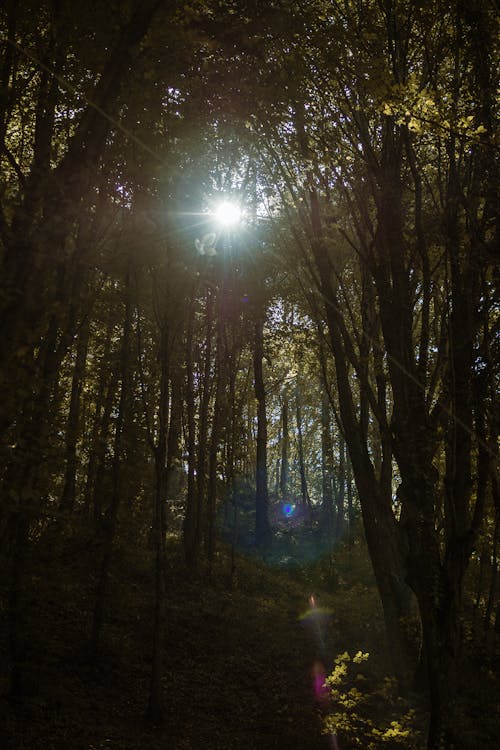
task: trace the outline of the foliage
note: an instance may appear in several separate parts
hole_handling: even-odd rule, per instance
[[[334,670],[326,679],[326,684],[330,690],[332,709],[324,718],[324,733],[338,735],[342,745],[356,746],[376,750],[381,747],[394,748],[419,748],[423,747],[422,719],[410,702],[400,697],[395,679],[387,677],[377,684],[370,683],[360,666],[369,659],[369,654],[358,651],[352,658],[346,651],[336,657]]]
[[[116,634],[116,613],[131,594],[124,579],[114,579],[113,554],[122,560],[136,548],[151,570],[142,581],[156,627],[150,661],[159,720],[169,701],[162,681],[163,659],[181,638],[180,629],[168,638],[168,616],[181,585],[170,586],[167,546],[183,535],[188,572],[177,562],[188,587],[201,571],[216,581],[220,548],[231,547],[226,575],[234,587],[243,569],[236,551],[256,552],[257,505],[273,540],[256,554],[279,568],[293,567],[296,582],[337,589],[345,649],[355,643],[378,658],[362,639],[371,631],[381,639],[385,622],[401,687],[412,681],[422,632],[427,649],[427,688],[431,688],[431,745],[456,744],[467,689],[462,667],[491,677],[498,635],[499,499],[496,469],[498,426],[495,401],[498,379],[497,231],[496,188],[498,182],[495,13],[490,1],[425,3],[414,0],[275,2],[242,0],[91,2],[11,0],[0,7],[0,324],[3,338],[0,353],[0,552],[5,620],[2,678],[18,699],[31,690],[33,650],[43,651],[61,611],[40,582],[52,565],[61,569],[61,601],[75,584],[70,561],[89,549],[79,622],[72,620],[75,640],[87,640],[92,611],[94,647]],[[221,230],[211,210],[218,196],[239,201],[245,219],[236,231]],[[46,627],[29,643],[31,608],[39,599],[49,611]],[[252,561],[246,583],[253,591],[267,574]],[[354,713],[365,698],[338,687]],[[191,610],[182,625],[206,634]],[[68,550],[58,559],[46,551],[63,540]],[[58,669],[44,662],[40,667],[53,677]],[[366,692],[368,714],[376,686]],[[253,605],[239,600],[246,617]],[[380,713],[390,711],[380,694]],[[200,638],[199,653],[211,645]]]

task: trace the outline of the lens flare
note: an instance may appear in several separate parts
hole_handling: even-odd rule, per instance
[[[215,209],[214,215],[217,222],[224,227],[234,226],[240,222],[242,215],[240,207],[235,203],[228,201],[223,201]]]
[[[327,674],[324,665],[321,661],[316,660],[313,665],[311,673],[313,688],[313,692],[316,700],[320,706],[325,707],[329,704],[330,698],[330,692],[326,682]]]

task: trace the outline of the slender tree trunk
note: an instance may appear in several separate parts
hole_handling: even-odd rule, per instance
[[[499,563],[498,558],[498,548],[500,533],[500,512],[496,510],[495,515],[493,541],[491,555],[491,573],[483,625],[486,632],[490,629],[493,612],[495,606]]]
[[[155,559],[154,572],[155,587],[154,596],[152,657],[150,687],[147,717],[154,723],[158,724],[163,721],[164,713],[161,682],[163,671],[162,667],[164,644],[166,548],[165,508],[167,485],[167,444],[169,409],[169,340],[167,323],[164,319],[161,324],[160,337],[160,398],[157,431],[158,437],[154,451],[155,473],[154,518],[153,526]]]
[[[289,421],[288,412],[289,410],[288,395],[285,391],[283,395],[282,404],[282,426],[281,449],[281,470],[279,480],[279,487],[282,499],[287,499],[289,490],[289,444],[290,440],[289,433]]]
[[[236,569],[236,548],[238,537],[238,512],[235,482],[236,449],[240,434],[238,427],[241,423],[241,412],[236,399],[236,365],[235,348],[234,343],[230,348],[226,346],[228,350],[228,382],[230,413],[230,424],[228,430],[226,474],[227,484],[228,503],[225,504],[228,509],[227,525],[232,528],[229,582],[231,588],[234,584]],[[229,520],[231,509],[233,519]]]
[[[156,481],[154,503],[155,507],[154,528],[154,546],[155,550],[154,579],[155,583],[154,592],[153,627],[151,672],[147,713],[147,718],[155,724],[161,724],[164,717],[164,711],[161,680],[163,672],[163,660],[165,624],[165,569],[166,565],[165,532],[165,514],[164,510],[166,486],[165,455],[155,459]],[[159,453],[160,445],[155,449]]]
[[[347,500],[348,537],[350,546],[352,547],[354,540],[355,513],[354,512],[353,482],[352,467],[345,443],[344,443],[342,448],[345,459],[345,465],[346,469],[345,476]]]
[[[202,541],[204,536],[208,502],[207,491],[207,460],[209,451],[208,442],[209,420],[209,410],[212,391],[212,374],[213,360],[212,356],[213,344],[213,329],[215,302],[215,293],[208,289],[206,303],[205,334],[205,345],[203,375],[201,390],[198,438],[197,467],[197,508],[195,550],[198,558]],[[199,560],[195,559],[195,568]]]
[[[218,469],[218,456],[222,419],[222,400],[225,383],[224,350],[224,309],[226,290],[225,278],[220,289],[217,307],[216,332],[216,389],[210,442],[208,491],[207,498],[207,571],[209,579],[211,578],[215,549],[215,531]]]
[[[301,492],[301,501],[302,507],[311,510],[311,503],[308,490],[304,452],[303,437],[302,409],[301,396],[301,391],[298,384],[295,393],[296,416],[297,432],[298,454]]]
[[[209,462],[209,470],[207,500],[207,521],[206,525],[207,531],[207,570],[208,578],[211,579],[215,550],[215,529],[217,497],[218,457],[218,452],[220,436],[220,417],[222,390],[223,389],[221,375],[220,373],[217,378],[216,392],[214,406],[214,414],[210,439]]]
[[[348,459],[346,443],[340,432],[338,436],[339,456],[339,472],[336,490],[335,503],[335,540],[341,540],[344,534],[345,516],[345,510],[344,506],[345,502],[346,486],[348,483],[348,476],[347,469]],[[353,533],[353,511],[352,484],[349,479],[348,492],[347,491],[348,500],[348,507],[349,529],[351,536]]]
[[[321,413],[321,448],[322,496],[322,503],[323,515],[325,520],[329,543],[332,544],[334,540],[334,508],[333,485],[333,448],[332,444],[330,402],[325,388],[323,386],[322,390]]]
[[[97,439],[91,454],[91,462],[89,466],[85,491],[85,499],[86,507],[91,507],[95,526],[99,528],[102,518],[104,493],[105,489],[106,461],[106,456],[111,425],[111,415],[116,398],[119,375],[119,369],[115,368],[112,373],[111,378],[108,384],[106,398],[103,411],[99,422]]]
[[[171,384],[170,413],[169,427],[167,439],[167,504],[167,525],[169,521],[168,511],[170,503],[174,500],[173,494],[175,486],[175,480],[180,470],[181,462],[181,447],[180,443],[182,427],[183,409],[182,368],[180,364],[172,362]]]
[[[264,347],[263,331],[264,325],[264,318],[261,314],[254,325],[254,350],[253,354],[254,372],[254,390],[257,403],[257,433],[256,456],[256,515],[255,538],[257,548],[263,550],[267,548],[271,540],[271,530],[268,515],[269,500],[268,495],[267,460],[267,420],[265,387],[263,369]]]
[[[113,544],[116,531],[117,519],[121,496],[120,476],[123,458],[123,431],[130,390],[130,363],[132,316],[132,306],[130,282],[130,275],[127,271],[124,290],[125,300],[125,313],[122,337],[120,367],[121,387],[115,427],[113,447],[112,479],[111,500],[102,523],[102,547],[103,551],[98,576],[95,601],[89,643],[91,653],[95,655],[98,649],[99,640],[104,620],[106,599]]]
[[[183,539],[186,565],[191,569],[195,567],[197,552],[196,546],[197,532],[196,526],[198,517],[196,486],[196,434],[195,411],[194,378],[194,344],[193,340],[194,334],[195,302],[193,298],[190,303],[187,327],[186,346],[186,398],[187,420],[187,450],[188,458],[187,491],[186,511],[183,530]]]
[[[88,344],[90,333],[90,323],[87,318],[83,322],[79,333],[76,352],[76,358],[73,372],[69,411],[66,428],[66,464],[63,488],[59,505],[59,509],[64,512],[72,512],[75,504],[77,461],[77,445],[80,429],[80,417],[81,395],[85,371]]]
[[[89,458],[83,492],[82,504],[86,515],[90,515],[91,503],[93,498],[98,467],[100,462],[103,458],[102,453],[105,447],[106,437],[109,430],[109,422],[116,383],[112,377],[113,388],[107,381],[111,344],[111,321],[109,321],[102,357],[99,370],[99,375],[93,422],[89,444]],[[107,412],[107,419],[103,418]],[[116,367],[113,372],[116,373]]]

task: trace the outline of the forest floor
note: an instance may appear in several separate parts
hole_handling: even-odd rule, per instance
[[[314,663],[325,655],[331,670],[336,656],[343,652],[369,651],[371,667],[379,677],[390,672],[380,608],[370,573],[365,571],[355,585],[343,581],[341,565],[335,572],[335,587],[328,580],[324,564],[299,571],[280,571],[240,556],[231,582],[228,555],[219,555],[212,582],[187,577],[177,542],[169,545],[166,646],[164,672],[165,720],[161,727],[153,727],[144,719],[149,689],[152,608],[152,563],[124,543],[115,553],[106,620],[99,657],[90,661],[85,649],[93,601],[92,550],[83,546],[78,555],[73,541],[69,551],[46,549],[46,557],[31,561],[32,594],[29,604],[29,653],[32,687],[30,699],[16,704],[5,697],[6,684],[0,685],[0,747],[5,750],[236,750],[242,748],[261,750],[322,750],[332,746],[322,731],[322,713],[313,692]],[[319,619],[306,615],[311,594],[328,614]]]

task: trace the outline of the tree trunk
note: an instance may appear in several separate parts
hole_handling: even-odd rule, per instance
[[[301,391],[299,385],[297,384],[295,395],[296,414],[297,434],[299,468],[301,492],[301,503],[303,508],[306,509],[311,510],[311,503],[308,490],[306,472],[304,452],[303,437]]]
[[[241,426],[241,410],[236,399],[236,378],[237,374],[236,367],[235,344],[228,350],[228,382],[230,413],[230,423],[228,430],[226,461],[226,477],[228,502],[226,503],[227,513],[226,523],[232,530],[229,581],[230,588],[234,585],[236,570],[236,547],[238,539],[238,511],[235,487],[235,476],[236,450],[240,435],[238,427]],[[228,518],[232,509],[232,519]]]
[[[311,208],[315,237],[311,244],[320,279],[333,356],[335,364],[339,403],[342,426],[354,472],[354,476],[361,505],[366,538],[383,607],[385,624],[389,641],[392,646],[392,656],[395,673],[401,688],[408,689],[415,667],[403,623],[408,614],[409,599],[405,579],[405,549],[392,508],[392,497],[381,493],[371,460],[362,426],[356,416],[352,388],[348,371],[348,359],[342,335],[344,328],[336,291],[332,286],[332,276],[328,255],[323,245],[321,223],[317,195],[311,192]]]
[[[322,492],[322,508],[328,536],[329,544],[332,544],[334,540],[334,508],[333,485],[333,450],[331,430],[331,419],[329,398],[324,385],[322,389],[321,414],[321,454]]]
[[[152,655],[150,687],[147,718],[154,723],[159,724],[163,721],[164,713],[161,682],[163,671],[162,665],[164,644],[165,600],[166,540],[165,508],[167,485],[167,444],[169,409],[169,352],[168,327],[166,321],[162,319],[160,334],[160,398],[157,431],[158,438],[154,450],[155,474],[155,486],[153,523],[155,560],[154,571],[155,588],[154,594]]]
[[[132,306],[130,282],[130,275],[127,271],[124,285],[125,305],[125,314],[123,326],[120,363],[120,369],[121,387],[116,419],[113,446],[112,479],[111,500],[104,517],[101,530],[102,538],[102,555],[96,590],[96,596],[93,613],[89,643],[91,654],[96,655],[104,618],[108,581],[118,514],[122,491],[120,479],[123,457],[123,431],[128,403],[130,387],[130,362],[132,315]]]
[[[155,583],[154,593],[152,656],[147,717],[153,724],[161,724],[164,718],[164,710],[161,681],[163,672],[163,661],[165,622],[165,569],[166,565],[165,532],[165,514],[164,510],[166,487],[165,455],[160,456],[160,442],[156,449],[155,458],[155,469],[156,481],[154,503],[155,508],[154,523],[154,546],[155,550],[154,579]]]
[[[209,460],[209,472],[207,502],[207,570],[208,578],[211,579],[213,563],[215,552],[215,534],[218,464],[218,454],[222,421],[221,417],[222,405],[222,399],[225,383],[224,352],[223,339],[224,319],[223,315],[224,309],[224,299],[226,292],[226,285],[223,279],[218,299],[216,325],[216,389],[210,441]]]
[[[353,483],[352,466],[349,457],[346,445],[343,443],[342,451],[345,458],[345,464],[346,470],[345,477],[347,492],[347,507],[348,533],[349,545],[352,547],[354,541],[355,521],[353,489]]]
[[[345,511],[344,507],[345,501],[346,486],[347,484],[349,528],[349,532],[352,537],[354,518],[352,503],[353,499],[348,482],[348,473],[347,469],[348,461],[347,447],[342,435],[339,432],[338,439],[339,461],[339,470],[335,496],[335,539],[339,541],[342,539],[344,533],[345,515]]]
[[[104,501],[106,466],[106,457],[111,425],[111,415],[116,398],[119,375],[119,368],[114,368],[108,385],[104,407],[97,429],[97,438],[91,453],[90,463],[88,469],[85,491],[85,506],[92,509],[92,515],[97,530],[101,524]]]
[[[86,318],[82,323],[78,338],[71,390],[70,405],[66,428],[66,464],[63,488],[59,505],[59,509],[63,512],[69,513],[73,511],[75,503],[77,460],[76,448],[80,430],[80,416],[81,394],[85,371],[88,344],[90,333],[90,321]]]
[[[207,461],[209,449],[208,445],[209,413],[210,402],[212,391],[212,367],[213,331],[215,300],[215,293],[208,287],[206,301],[205,332],[205,345],[203,375],[201,386],[198,439],[196,479],[197,483],[197,510],[195,543],[196,555],[193,566],[197,568],[198,558],[202,541],[204,535],[208,501],[207,494]]]
[[[254,390],[257,403],[257,423],[256,464],[255,472],[256,480],[256,510],[255,533],[256,547],[263,551],[268,547],[271,541],[271,530],[268,515],[269,500],[268,495],[267,456],[267,423],[265,387],[263,371],[264,345],[263,333],[264,323],[264,316],[260,315],[254,325],[254,350],[253,354],[254,374]]]
[[[500,533],[500,512],[496,508],[495,514],[493,538],[490,562],[490,566],[491,571],[484,617],[483,623],[484,631],[486,632],[490,629],[496,598],[499,560],[498,562],[498,549]]]
[[[99,465],[104,462],[104,454],[109,428],[109,423],[116,385],[117,369],[113,368],[114,375],[111,379],[111,383],[107,383],[111,345],[112,324],[109,320],[104,346],[103,355],[100,363],[97,393],[95,400],[95,409],[89,445],[89,458],[83,492],[82,504],[85,514],[89,516],[94,494]]]
[[[194,380],[194,343],[193,338],[194,334],[195,302],[193,298],[190,303],[187,327],[186,344],[186,398],[187,420],[187,459],[188,463],[187,480],[187,491],[186,510],[183,528],[183,541],[186,564],[191,569],[195,567],[197,556],[196,540],[198,536],[197,529],[197,521],[198,517],[196,485],[196,434]]]
[[[279,487],[282,500],[287,500],[289,491],[289,424],[288,411],[289,407],[288,400],[288,395],[285,390],[282,400],[282,426],[281,449],[281,468],[279,480]]]

